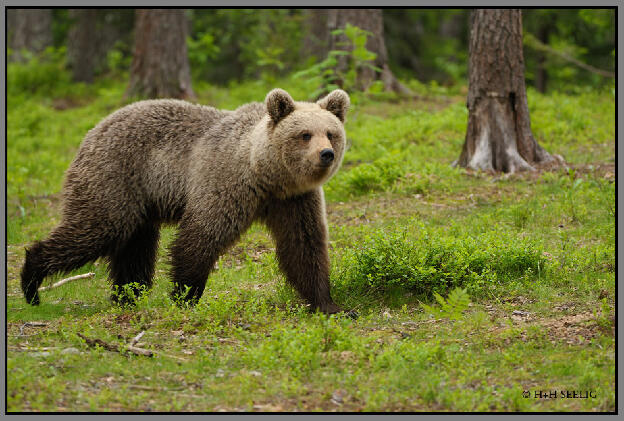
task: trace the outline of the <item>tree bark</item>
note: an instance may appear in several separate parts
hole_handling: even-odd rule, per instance
[[[188,27],[184,11],[176,9],[147,9],[149,10],[136,10],[134,55],[130,73],[130,80],[127,95],[154,98],[170,97],[175,98],[186,98],[195,97],[192,89],[186,42]]]
[[[531,131],[524,76],[524,64],[522,44],[522,23],[520,10],[484,9],[476,9],[471,15],[469,50],[469,87],[467,106],[469,111],[467,133],[461,154],[456,164],[462,167],[488,171],[500,171],[508,173],[527,170],[535,170],[535,166],[559,161],[560,157],[553,157],[538,144]]]
[[[362,68],[357,77],[358,89],[366,90],[374,81],[379,80],[383,82],[385,90],[409,94],[411,92],[398,81],[390,69],[388,63],[388,56],[384,40],[383,16],[381,9],[327,9],[327,28],[330,42],[329,50],[343,50],[347,48],[340,44],[349,41],[344,34],[332,35],[331,32],[336,29],[343,29],[349,23],[373,34],[367,38],[366,48],[377,55],[373,65],[379,68],[381,72],[368,68]],[[348,67],[348,58],[340,55],[337,67],[343,71]]]
[[[328,9],[308,9],[304,11],[306,32],[303,41],[303,55],[304,57],[312,55],[321,60],[327,55],[330,38],[331,35],[327,29]]]
[[[52,21],[52,13],[51,9],[7,9],[7,13],[11,16],[7,19],[10,23],[14,24],[14,28],[8,28],[10,33],[10,46],[13,51],[12,58],[15,61],[24,61],[25,57],[19,52],[24,49],[34,53],[40,53],[47,47],[52,45],[52,31],[51,27]]]
[[[72,77],[74,81],[90,83],[98,72],[105,70],[107,63],[107,53],[115,46],[116,42],[127,43],[131,35],[128,21],[132,19],[133,9],[69,9],[69,16],[73,21],[67,36],[67,52],[68,64],[72,71]]]
[[[537,55],[537,69],[535,77],[535,83],[536,87],[541,93],[545,93],[547,88],[547,80],[548,76],[546,68],[546,57],[545,52],[539,51]],[[537,38],[544,44],[548,45],[548,39],[551,26],[550,22],[545,23],[547,24],[543,24],[538,28]]]
[[[99,11],[94,9],[69,9],[69,17],[75,20],[68,34],[67,47],[67,51],[68,63],[71,68],[73,81],[92,83],[99,55],[98,41],[100,33],[97,30],[97,15]]]

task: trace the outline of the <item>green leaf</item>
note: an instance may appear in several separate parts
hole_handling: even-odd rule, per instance
[[[345,56],[350,55],[350,52],[342,50],[333,50],[328,54],[332,57],[339,56]]]
[[[460,319],[463,312],[469,307],[470,301],[466,289],[456,288],[450,292],[446,300],[442,296],[435,292],[434,293],[434,297],[441,307],[438,309],[421,303],[421,305],[425,311],[437,317],[440,317],[454,319]]]
[[[578,180],[577,178],[573,184],[572,189],[574,190],[576,189],[582,184],[583,180],[579,178]]]

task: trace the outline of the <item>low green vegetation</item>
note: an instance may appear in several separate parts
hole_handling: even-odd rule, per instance
[[[72,84],[62,75],[46,82],[47,92],[29,91],[28,77],[48,78],[9,64],[7,124],[7,240],[8,302],[7,410],[14,411],[615,411],[615,354],[614,323],[615,281],[615,101],[612,91],[593,91],[575,95],[528,93],[533,131],[539,143],[568,161],[568,168],[511,176],[470,172],[450,166],[459,155],[466,129],[465,88],[407,83],[418,96],[404,99],[387,93],[354,94],[346,128],[350,144],[341,169],[325,187],[330,235],[331,279],[335,301],[360,313],[359,319],[313,314],[287,285],[278,268],[271,239],[264,227],[256,224],[219,262],[197,307],[180,309],[170,301],[167,252],[175,227],[163,229],[154,288],[133,307],[112,306],[105,261],[98,261],[66,276],[89,272],[96,275],[42,293],[42,305],[29,308],[18,287],[25,246],[46,236],[60,219],[62,177],[86,132],[105,116],[125,104],[123,79],[109,78],[88,86]],[[275,85],[286,89],[297,99],[306,99],[318,86],[294,77],[268,84],[264,81],[238,83],[226,88],[196,82],[197,101],[227,109],[262,99]],[[145,332],[134,345],[154,352],[152,357],[125,352],[140,332]],[[117,347],[117,351],[89,346],[78,334]],[[587,399],[561,398],[561,391],[593,392]],[[556,399],[535,398],[538,391],[558,391]],[[60,275],[45,281],[46,286],[61,279]]]

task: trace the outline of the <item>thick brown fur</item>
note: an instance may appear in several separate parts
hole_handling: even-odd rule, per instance
[[[28,249],[21,275],[22,288],[28,303],[39,304],[38,288],[46,276],[75,269],[102,256],[108,257],[110,276],[116,289],[134,282],[149,289],[153,276],[161,223],[179,223],[177,236],[171,248],[173,296],[192,303],[201,297],[209,274],[218,258],[257,220],[265,222],[274,236],[280,266],[289,282],[314,308],[327,313],[341,311],[330,296],[329,279],[328,235],[322,186],[338,169],[343,157],[346,137],[343,125],[350,97],[339,89],[316,103],[294,102],[287,92],[276,88],[268,94],[264,103],[247,104],[234,111],[225,111],[177,100],[151,100],[134,103],[111,114],[88,133],[66,174],[62,221],[45,240],[37,242]]]

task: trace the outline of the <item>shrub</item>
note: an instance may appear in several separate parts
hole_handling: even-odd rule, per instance
[[[383,158],[372,163],[359,165],[348,173],[345,178],[345,182],[349,190],[358,193],[364,193],[372,191],[383,191],[389,187],[403,175],[403,171],[399,164],[391,159]]]
[[[428,313],[437,318],[448,318],[457,320],[461,318],[463,312],[469,307],[470,301],[466,290],[460,288],[456,288],[448,294],[447,299],[442,298],[439,294],[434,293],[435,298],[439,305],[438,307],[429,306],[425,304],[421,304],[422,308]]]
[[[67,71],[65,63],[66,51],[65,47],[56,49],[52,47],[48,47],[41,55],[30,55],[27,62],[23,63],[9,63],[7,67],[7,94],[9,97],[21,95],[38,94],[45,96],[57,96],[58,90],[68,90],[70,86],[76,86],[71,84],[71,74]]]
[[[388,153],[388,155],[380,158],[372,162],[359,164],[350,170],[341,172],[326,186],[326,192],[329,197],[343,197],[356,196],[372,192],[387,191],[392,189],[396,182],[401,180],[413,164],[407,159],[405,153]]]
[[[409,291],[418,296],[429,299],[436,293],[444,295],[454,288],[459,287],[465,288],[469,294],[478,296],[494,286],[543,272],[546,261],[542,254],[541,249],[527,240],[512,237],[502,232],[492,231],[475,237],[471,236],[453,237],[440,231],[433,231],[421,226],[419,238],[413,239],[409,238],[406,232],[378,233],[368,236],[360,247],[350,250],[344,255],[336,282],[337,290],[385,292],[398,289]]]
[[[381,70],[373,65],[376,54],[366,49],[367,38],[373,34],[348,23],[344,29],[337,29],[332,31],[332,35],[343,35],[349,40],[338,44],[340,46],[346,46],[348,50],[330,50],[326,59],[294,74],[293,78],[311,78],[321,86],[311,94],[312,100],[335,89],[341,88],[349,92],[353,90],[361,90],[365,87],[359,85],[357,78],[358,73],[365,68],[369,68],[381,73]],[[374,83],[366,89],[377,94],[383,90],[383,83]],[[346,56],[347,69],[338,69],[339,56]]]

